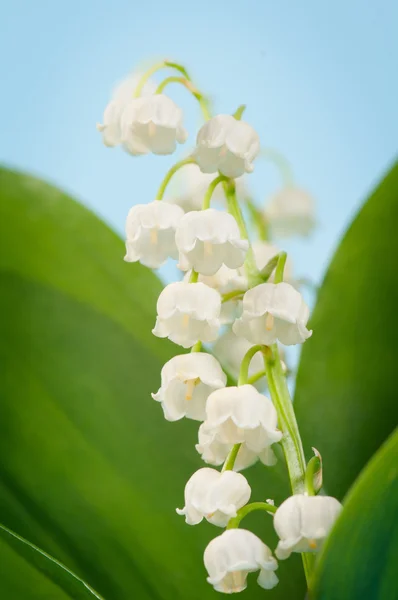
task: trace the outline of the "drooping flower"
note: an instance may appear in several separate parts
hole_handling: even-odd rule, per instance
[[[277,428],[277,413],[271,400],[259,393],[255,387],[247,384],[242,386],[225,388],[214,391],[208,398],[206,408],[206,419],[204,427],[209,431],[216,432],[217,440],[224,444],[231,444],[244,443],[248,449],[257,454],[261,453],[264,449],[281,440],[283,434]]]
[[[228,213],[209,208],[203,211],[193,211],[185,214],[181,220],[176,231],[176,242],[179,252],[179,268],[186,271],[192,268],[204,275],[214,275],[223,264],[232,269],[236,269],[242,265],[249,245],[247,240],[242,240],[240,235],[239,228],[234,217]]]
[[[285,238],[297,235],[301,236],[305,236],[309,235],[315,226],[314,207],[314,199],[304,190],[293,187],[285,187],[276,193],[270,200],[265,210],[265,215],[269,223],[273,237]]]
[[[177,258],[178,253],[175,241],[175,234],[176,228],[184,213],[180,207],[159,201],[155,201],[148,204],[141,204],[133,206],[129,211],[126,222],[126,248],[127,252],[125,258],[126,262],[133,262],[140,261],[143,265],[153,268],[157,268],[165,262],[168,257]]]
[[[229,115],[221,114],[207,121],[198,132],[197,139],[197,144],[194,154],[201,171],[205,173],[215,173],[219,170],[224,176],[235,178],[253,171],[253,162],[260,150],[260,143],[258,135],[252,127],[244,121],[240,121]]]
[[[308,496],[300,494],[290,497],[281,504],[274,516],[274,528],[280,539],[275,554],[280,559],[287,559],[292,552],[316,552],[320,550],[322,544],[340,513],[342,506],[338,500],[332,497],[324,496]]]
[[[195,447],[201,456],[203,461],[214,466],[219,466],[223,464],[232,448],[234,444],[230,443],[221,442],[217,436],[218,428],[210,428],[206,422],[199,427],[198,438],[198,443]],[[276,464],[277,460],[272,448],[268,446],[258,453],[248,449],[247,445],[242,443],[236,458],[234,465],[234,470],[238,472],[251,466],[259,459],[265,466],[272,466]]]
[[[134,155],[142,155],[151,152],[158,155],[172,154],[175,150],[177,142],[181,144],[185,142],[188,135],[183,126],[183,116],[182,111],[171,98],[163,94],[155,94],[148,97],[133,98],[125,107],[121,116],[121,129],[123,146],[128,152]]]
[[[175,282],[166,286],[159,296],[157,304],[157,317],[155,327],[152,331],[155,336],[163,338],[167,337],[175,343],[187,348],[193,346],[197,341],[210,342],[216,339],[220,324],[221,297],[218,292],[202,283],[195,283]]]
[[[141,78],[141,74],[133,73],[124,79],[118,84],[114,88],[110,101],[105,110],[102,124],[97,124],[97,128],[102,134],[104,145],[111,147],[118,146],[121,142],[121,116],[126,106],[133,96],[136,88]],[[145,85],[141,95],[147,96],[155,92],[155,87],[149,80]]]
[[[271,345],[278,340],[285,345],[292,345],[302,343],[311,336],[312,332],[306,328],[309,316],[309,309],[299,292],[288,283],[283,282],[278,284],[268,283],[261,284],[247,291],[243,299],[243,315],[233,324],[233,330],[237,336],[241,336],[253,344],[260,344]]]
[[[220,527],[225,527],[230,519],[236,516],[238,510],[248,502],[251,494],[251,489],[245,477],[233,471],[226,471],[222,473],[214,469],[208,468],[202,468],[193,474],[187,483],[185,489],[185,508],[176,510],[178,514],[185,515],[186,521],[190,526],[200,523],[204,518],[211,523]]]
[[[213,586],[216,591],[228,594],[243,591],[247,585],[246,581],[248,573],[261,570],[257,581],[263,589],[271,589],[277,585],[278,581],[275,571],[278,566],[276,559],[272,555],[271,550],[253,533],[244,529],[228,529],[219,536],[210,541],[204,552],[204,563],[209,575],[207,581]]]
[[[279,253],[279,250],[273,245],[268,242],[260,240],[257,240],[252,243],[252,249],[256,265],[260,273],[264,269],[269,261]],[[291,283],[293,279],[293,269],[291,260],[289,256],[287,257],[284,269],[284,280]],[[267,280],[272,283],[274,280],[275,270]]]
[[[175,356],[164,365],[161,372],[161,386],[157,393],[151,396],[156,400],[161,402],[165,417],[168,421],[175,421],[185,417],[196,420],[203,421],[206,415],[205,410],[206,401],[211,392],[226,385],[226,377],[217,359],[207,353],[194,352],[189,354]]]

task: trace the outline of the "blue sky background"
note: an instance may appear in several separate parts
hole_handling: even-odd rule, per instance
[[[284,247],[292,253],[297,275],[308,274],[316,281],[322,274],[340,235],[366,195],[391,162],[397,150],[398,128],[397,38],[398,4],[392,0],[336,0],[332,3],[313,0],[245,0],[203,0],[199,2],[147,0],[144,4],[125,0],[16,0],[3,5],[0,26],[0,62],[2,75],[0,161],[37,174],[67,189],[122,233],[126,214],[131,204],[152,200],[163,174],[177,157],[146,157],[134,159],[119,150],[104,149],[94,125],[100,121],[113,84],[137,65],[168,56],[187,65],[199,87],[212,95],[218,112],[232,112],[240,103],[247,103],[245,118],[257,128],[263,144],[280,149],[292,162],[298,183],[308,188],[317,199],[320,228],[309,241],[291,242]],[[274,169],[259,161],[250,180],[259,200],[265,198],[279,183]],[[184,108],[192,143],[199,120],[198,107],[185,90],[169,87],[169,92]]]

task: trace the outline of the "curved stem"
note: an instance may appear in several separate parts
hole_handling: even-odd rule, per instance
[[[224,175],[220,175],[214,179],[209,185],[207,189],[206,193],[204,197],[202,206],[202,210],[207,210],[210,206],[212,196],[217,186],[221,183],[228,180],[227,179]]]
[[[236,188],[233,180],[229,179],[223,185],[227,200],[228,210],[234,217],[237,222],[242,239],[248,240],[250,244],[248,233],[241,209],[236,197]],[[245,263],[245,269],[248,280],[249,287],[253,287],[257,284],[262,283],[262,279],[257,268],[251,246],[249,245],[249,249],[246,256]]]
[[[262,351],[264,347],[261,345],[255,345],[248,350],[245,355],[241,363],[240,372],[239,374],[238,385],[239,386],[247,384],[249,375],[248,374],[251,361],[254,356],[257,352]]]
[[[237,298],[244,295],[245,294],[245,290],[233,290],[233,291],[226,293],[222,295],[222,303],[224,303],[232,299]]]
[[[233,115],[233,116],[236,120],[240,120],[244,111],[245,111],[246,107],[244,104],[239,106]]]
[[[246,515],[254,511],[258,510],[262,510],[268,513],[276,513],[277,507],[271,504],[264,502],[254,502],[246,505],[237,511],[237,515],[230,520],[227,525],[226,529],[238,528],[241,521]]]
[[[192,269],[189,280],[189,283],[197,283],[198,281],[199,273],[196,271]]]
[[[247,383],[252,385],[253,384],[257,382],[261,378],[266,376],[266,372],[264,371],[260,371],[249,377]]]
[[[280,173],[283,181],[286,186],[292,186],[294,183],[293,171],[291,166],[289,162],[285,156],[281,153],[274,149],[270,148],[262,149],[260,155],[267,160],[271,162],[276,166]]]
[[[286,252],[280,252],[278,256],[278,260],[275,272],[275,277],[274,279],[275,283],[279,283],[283,282],[284,270],[287,257],[287,256]]]
[[[290,395],[286,382],[279,355],[278,347],[275,343],[272,347],[272,353],[269,347],[264,354],[264,361],[268,387],[274,404],[278,414],[279,425],[283,433],[281,444],[285,455],[289,476],[291,486],[293,494],[301,494],[305,493],[305,483],[306,463],[301,438]],[[303,553],[302,558],[308,587],[312,570],[313,559],[311,554]]]
[[[241,442],[233,446],[226,459],[222,468],[222,472],[226,471],[227,470],[233,470],[236,458],[241,446]]]
[[[172,178],[176,172],[184,166],[188,164],[194,164],[195,160],[192,156],[182,160],[173,165],[166,174],[159,188],[157,193],[156,200],[162,200],[167,186]]]
[[[138,83],[133,96],[134,98],[138,98],[141,94],[145,85],[152,75],[158,71],[168,66],[167,61],[163,61],[156,64],[147,70],[141,77]]]
[[[179,83],[186,87],[196,99],[199,103],[201,107],[204,118],[207,120],[211,117],[207,106],[207,102],[205,98],[201,93],[194,85],[191,80],[183,77],[171,76],[160,83],[155,92],[156,94],[160,94],[166,86],[172,83]]]

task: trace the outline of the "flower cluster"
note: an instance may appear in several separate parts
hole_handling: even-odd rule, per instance
[[[185,507],[176,510],[191,526],[204,520],[227,530],[210,542],[203,555],[209,583],[219,592],[230,593],[245,589],[248,572],[259,571],[258,584],[268,590],[277,584],[277,560],[286,559],[293,552],[317,552],[342,508],[335,498],[316,496],[311,469],[300,452],[301,442],[285,381],[285,367],[280,358],[279,344],[290,346],[304,343],[313,333],[307,328],[309,310],[293,278],[291,264],[269,239],[271,230],[282,230],[284,236],[292,233],[308,234],[313,223],[308,197],[290,185],[276,195],[266,210],[261,212],[247,197],[245,211],[238,202],[236,179],[253,171],[255,158],[260,154],[259,136],[252,126],[241,120],[243,106],[233,115],[222,114],[211,117],[205,97],[194,87],[183,66],[165,62],[143,75],[132,94],[116,93],[104,113],[103,124],[98,126],[106,146],[121,146],[131,154],[170,154],[187,139],[182,110],[163,91],[169,82],[178,80],[200,101],[206,121],[197,134],[196,145],[190,155],[177,163],[167,174],[154,200],[131,208],[126,221],[126,260],[156,269],[169,259],[176,259],[181,279],[165,286],[158,299],[153,335],[171,341],[190,352],[176,355],[162,367],[160,389],[151,396],[161,405],[166,420],[173,421],[188,418],[199,422],[197,450],[208,467],[201,468],[189,478],[185,488]],[[267,467],[275,465],[280,443],[290,470],[296,469],[292,483],[294,493],[277,508],[272,501],[249,503],[252,489],[242,471],[258,461]],[[279,541],[274,553],[252,532],[239,528],[240,521],[247,513],[259,509],[272,515]],[[195,172],[196,181],[192,190],[164,200],[166,187],[177,172]],[[152,93],[145,93],[150,75],[162,67],[176,68],[184,77],[167,79]],[[250,244],[244,212],[248,211],[255,222],[258,239]],[[210,205],[217,194],[226,198],[217,209]],[[266,378],[271,398],[261,393]],[[235,381],[228,385],[226,369]]]

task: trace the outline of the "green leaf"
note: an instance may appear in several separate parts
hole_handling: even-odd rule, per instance
[[[310,321],[314,336],[304,344],[297,380],[295,408],[307,456],[311,454],[311,446],[316,446],[323,458],[325,488],[329,494],[342,498],[365,464],[392,431],[397,422],[396,381],[396,370],[398,362],[398,272],[397,267],[398,245],[397,225],[398,221],[398,164],[390,172],[371,196],[349,229],[335,254],[320,291],[318,301]]]
[[[4,597],[15,599],[38,598],[50,598],[60,600],[104,600],[95,591],[58,561],[7,528],[0,524],[0,537],[1,591]]]
[[[205,600],[219,597],[207,582],[202,558],[206,543],[221,531],[205,523],[191,528],[174,511],[183,505],[183,489],[190,475],[203,464],[195,451],[198,423],[186,420],[175,423],[165,422],[160,406],[149,395],[158,388],[162,364],[181,349],[150,334],[155,320],[155,304],[162,285],[148,269],[123,262],[123,242],[87,210],[51,186],[27,176],[0,169],[0,474],[0,512],[4,524],[52,555],[98,591],[107,600],[186,600]],[[247,472],[255,501],[273,498],[278,505],[289,493],[285,469],[281,463],[275,468],[254,467]],[[305,587],[300,556],[280,566],[280,584],[266,596],[271,600],[304,598]],[[272,549],[277,541],[269,515],[249,515],[243,526],[253,528]],[[261,599],[264,593],[252,579],[246,598]]]
[[[347,497],[342,514],[338,520],[322,553],[315,576],[314,591],[314,599],[319,600],[395,600],[398,596],[398,582],[396,574],[396,560],[398,552],[398,524],[397,517],[398,495],[398,470],[397,466],[398,446],[398,430],[382,447],[363,471]]]

